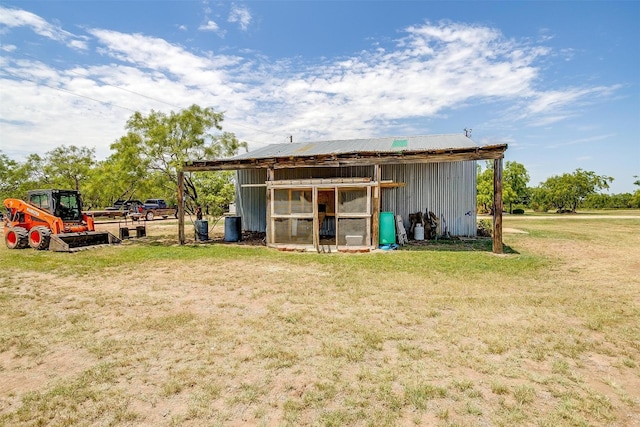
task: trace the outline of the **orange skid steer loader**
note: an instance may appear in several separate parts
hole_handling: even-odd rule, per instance
[[[40,250],[49,249],[53,251],[72,252],[89,247],[100,245],[120,243],[120,239],[108,232],[95,232],[94,218],[83,213],[80,195],[77,191],[48,189],[28,191],[28,202],[18,199],[4,199],[4,205],[7,209],[7,214],[4,219],[4,233],[6,245],[10,249],[20,249],[30,247]]]

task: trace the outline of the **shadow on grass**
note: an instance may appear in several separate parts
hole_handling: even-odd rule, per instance
[[[468,251],[489,252],[493,252],[493,243],[491,238],[461,239],[454,238],[452,239],[426,240],[422,241],[410,241],[407,245],[399,247],[398,250],[413,251]],[[503,254],[518,254],[518,252],[509,246],[503,244]]]
[[[407,251],[448,251],[457,252],[461,251],[476,252],[492,252],[492,238],[487,238],[465,239],[452,238],[447,239],[416,241],[411,241],[405,246],[398,247],[398,250]],[[227,242],[222,238],[217,238],[204,241],[198,241],[191,239],[187,239],[185,246],[195,248],[204,248],[210,245],[251,246],[265,246],[264,239],[259,236],[243,236],[243,239],[237,242]],[[151,237],[147,236],[139,241],[140,244],[155,247],[161,246],[170,247],[180,246],[176,239],[166,236],[157,236]],[[503,244],[503,254],[520,254],[509,246]],[[130,239],[131,244],[138,239]]]
[[[154,247],[160,247],[158,246],[169,247],[182,246],[194,248],[205,248],[211,245],[245,246],[266,246],[263,239],[245,239],[235,242],[228,242],[223,239],[218,237],[206,240],[196,240],[192,238],[187,238],[184,245],[180,245],[178,240],[174,237],[170,236],[147,236],[140,239],[132,238],[127,240],[128,244],[137,244]]]

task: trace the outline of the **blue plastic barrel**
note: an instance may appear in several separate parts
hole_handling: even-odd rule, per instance
[[[225,218],[225,230],[224,241],[229,242],[236,242],[241,240],[241,217],[237,216],[229,216]]]
[[[208,233],[208,221],[206,220],[196,220],[195,223],[195,240],[198,241],[205,241],[209,240]]]
[[[379,243],[381,245],[390,245],[396,243],[396,239],[395,220],[393,212],[380,212]]]

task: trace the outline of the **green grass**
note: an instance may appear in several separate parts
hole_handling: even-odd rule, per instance
[[[548,217],[559,218],[575,216],[594,215],[616,216],[623,215],[640,216],[640,209],[579,209],[574,213],[559,214],[551,210],[544,212],[539,212],[527,209],[524,214],[511,215],[505,212],[502,218],[512,219],[522,217]],[[482,216],[490,218],[487,214]]]
[[[222,244],[176,245],[164,236],[70,254],[0,249],[4,267],[0,275],[0,384],[10,384],[0,401],[0,425],[341,425],[547,425],[552,426],[623,425],[640,417],[640,402],[629,378],[638,378],[640,362],[640,286],[637,275],[640,220],[506,220],[506,226],[527,230],[530,234],[506,234],[505,243],[514,250],[502,256],[461,243],[443,242],[434,247],[366,254],[287,253],[261,247]]]
[[[281,252],[262,247],[218,245],[157,246],[137,243],[119,246],[97,248],[74,253],[60,253],[28,250],[12,251],[1,249],[5,262],[17,270],[47,273],[53,271],[60,276],[84,276],[98,274],[112,270],[126,270],[140,264],[167,261],[185,262],[190,261],[220,262],[241,258],[258,257],[262,260],[290,263],[297,265],[329,265],[334,269],[349,274],[354,269],[361,269],[374,274],[392,274],[400,272],[412,273],[420,265],[424,263],[427,255],[429,260],[429,274],[443,273],[466,277],[484,275],[488,270],[497,272],[501,274],[510,272],[527,274],[545,266],[548,261],[544,258],[524,255],[502,259],[491,256],[490,252],[468,253],[463,251],[417,250],[349,256],[344,254],[335,254],[331,255],[310,253],[301,254]]]

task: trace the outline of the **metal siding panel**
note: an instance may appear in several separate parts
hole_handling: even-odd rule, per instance
[[[429,209],[440,218],[444,217],[449,233],[454,236],[476,236],[476,161],[459,162],[392,165],[381,165],[381,179],[406,183],[405,187],[382,189],[381,211],[391,211],[402,216],[406,228],[410,227],[409,214]],[[264,232],[266,228],[266,189],[262,187],[241,188],[242,184],[263,184],[266,179],[266,171],[262,169],[237,170],[236,205],[238,215],[242,217],[243,230]],[[275,171],[275,179],[297,179],[343,177],[372,177],[373,167],[361,167],[280,169]]]
[[[406,183],[405,187],[386,189],[382,190],[381,211],[391,211],[402,216],[405,227],[409,228],[409,213],[433,211],[441,219],[442,233],[446,224],[449,234],[456,236],[475,236],[476,232],[475,181],[475,161],[463,162],[410,164],[400,165],[382,165],[382,179]]]
[[[264,184],[266,180],[266,169],[248,169],[236,171],[236,206],[237,214],[242,217],[242,229],[247,231],[262,232],[266,230],[266,187],[242,187],[243,184]]]

